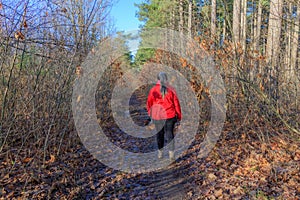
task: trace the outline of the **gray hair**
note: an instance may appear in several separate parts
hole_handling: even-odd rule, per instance
[[[163,98],[164,98],[165,94],[167,93],[167,89],[166,85],[167,81],[167,74],[165,72],[161,72],[157,75],[157,79],[160,80],[160,91]]]

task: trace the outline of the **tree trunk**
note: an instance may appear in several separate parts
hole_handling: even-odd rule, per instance
[[[233,11],[233,22],[232,26],[233,30],[233,41],[236,43],[240,42],[240,27],[241,11],[241,0],[234,0]]]
[[[216,0],[212,0],[211,5],[211,34],[212,38],[216,38]]]
[[[254,35],[253,44],[253,48],[255,52],[255,56],[258,57],[261,52],[260,51],[260,43],[261,33],[262,15],[262,0],[259,0],[257,8],[256,16],[254,20]],[[258,73],[262,73],[261,66],[260,68],[259,61],[256,61],[255,66],[256,72]]]
[[[193,13],[192,7],[193,9],[193,1],[191,0],[189,0],[189,3],[188,10],[189,8],[188,13],[189,13],[188,20],[188,34],[191,38],[192,36],[192,15],[193,17],[192,13],[193,15],[192,11]]]
[[[269,22],[268,26],[267,47],[266,51],[267,61],[269,68],[267,72],[269,76],[268,93],[270,98],[271,98],[277,102],[278,101],[279,83],[279,69],[280,71],[279,64],[279,57],[281,48],[280,43],[281,29],[283,5],[283,0],[271,0],[270,7]]]
[[[226,28],[227,24],[226,23],[226,18],[225,16],[223,21],[223,25],[222,29],[223,27],[222,32],[222,38],[221,42],[224,43],[222,42],[226,40],[226,33],[227,35]]]
[[[230,73],[234,76],[232,77],[236,77],[238,72],[239,64],[240,57],[238,55],[238,51],[240,44],[241,34],[240,36],[241,26],[241,0],[234,0],[233,5],[233,14],[232,27],[234,47],[234,59],[232,71]],[[236,83],[233,78],[232,81],[232,87]]]
[[[227,24],[231,24],[230,23],[228,19],[228,9],[227,4],[225,0],[222,0],[222,4],[223,8],[224,16],[222,28],[222,37],[220,43],[221,46],[226,39],[227,33]]]
[[[183,0],[180,0],[179,3],[179,18],[180,16],[179,23],[179,32],[182,33],[183,33],[184,23],[184,19],[183,14],[184,10],[183,5]]]
[[[294,29],[292,41],[291,50],[291,66],[290,64],[291,72],[291,76],[293,81],[295,85],[295,100],[296,108],[297,108],[299,104],[300,88],[300,75],[296,68],[299,63],[299,53],[298,55],[299,47],[299,34],[300,16],[300,3],[298,0],[297,7],[297,14],[294,25]]]
[[[280,51],[280,45],[281,27],[282,19],[281,21],[282,16],[283,4],[283,0],[271,0],[270,5],[269,23],[268,26],[267,46],[266,53],[267,57],[267,61],[273,69],[271,71],[275,72],[275,68],[274,68],[278,63],[278,59]]]
[[[262,0],[259,0],[258,4],[257,9],[256,15],[254,21],[255,21],[254,24],[254,37],[253,46],[255,50],[259,50],[259,43],[261,31],[262,12]]]
[[[241,5],[241,21],[240,40],[242,47],[242,48],[245,53],[246,47],[246,43],[247,35],[246,37],[247,29],[247,0],[242,0]]]
[[[292,22],[293,8],[292,3],[289,3],[288,7],[286,25],[286,29],[285,34],[286,32],[285,45],[284,63],[284,64],[286,68],[284,70],[286,80],[290,80],[292,71],[291,70],[291,42],[293,31],[292,26]]]
[[[292,36],[291,53],[291,66],[290,64],[291,72],[291,76],[295,78],[297,77],[296,73],[296,69],[298,57],[298,53],[299,37],[299,33],[300,15],[300,4],[298,1],[297,10],[297,16],[295,20]]]

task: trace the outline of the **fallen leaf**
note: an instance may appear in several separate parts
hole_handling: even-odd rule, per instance
[[[214,194],[216,197],[221,197],[223,193],[223,190],[221,189],[217,190],[214,192]]]
[[[217,175],[216,177],[213,173],[211,173],[208,175],[208,179],[211,181],[213,181],[217,179]]]
[[[11,175],[7,174],[2,178],[5,179],[9,179],[11,177],[9,176]]]
[[[55,156],[51,154],[50,157],[51,158],[47,161],[45,162],[48,163],[53,163],[55,160]]]
[[[77,103],[79,103],[81,99],[81,95],[80,94],[77,98]]]
[[[216,165],[220,165],[222,162],[222,160],[220,158],[218,161],[217,159]]]
[[[33,159],[28,157],[24,159],[23,158],[23,163],[27,163],[31,161]]]
[[[81,76],[83,72],[81,66],[76,66],[76,72],[75,72],[78,77],[80,77]]]
[[[233,191],[233,194],[238,195],[239,194],[243,194],[244,193],[242,188],[239,186]]]

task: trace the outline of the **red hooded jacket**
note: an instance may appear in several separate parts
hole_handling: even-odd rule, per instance
[[[178,121],[179,119],[180,121],[182,117],[180,104],[175,90],[171,87],[167,85],[167,91],[163,99],[160,90],[160,81],[158,81],[154,87],[150,90],[147,101],[147,110],[150,117],[155,120],[169,119],[177,116]]]

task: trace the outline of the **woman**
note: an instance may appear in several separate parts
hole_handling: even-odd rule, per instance
[[[181,120],[182,117],[180,105],[176,92],[173,88],[168,85],[166,73],[160,72],[158,75],[158,80],[155,86],[150,90],[147,101],[147,110],[149,115],[152,119],[155,125],[157,132],[158,154],[158,158],[162,158],[162,149],[164,146],[164,140],[166,137],[166,142],[170,143],[170,147],[169,156],[170,160],[174,160],[174,131],[173,133],[175,123]]]

